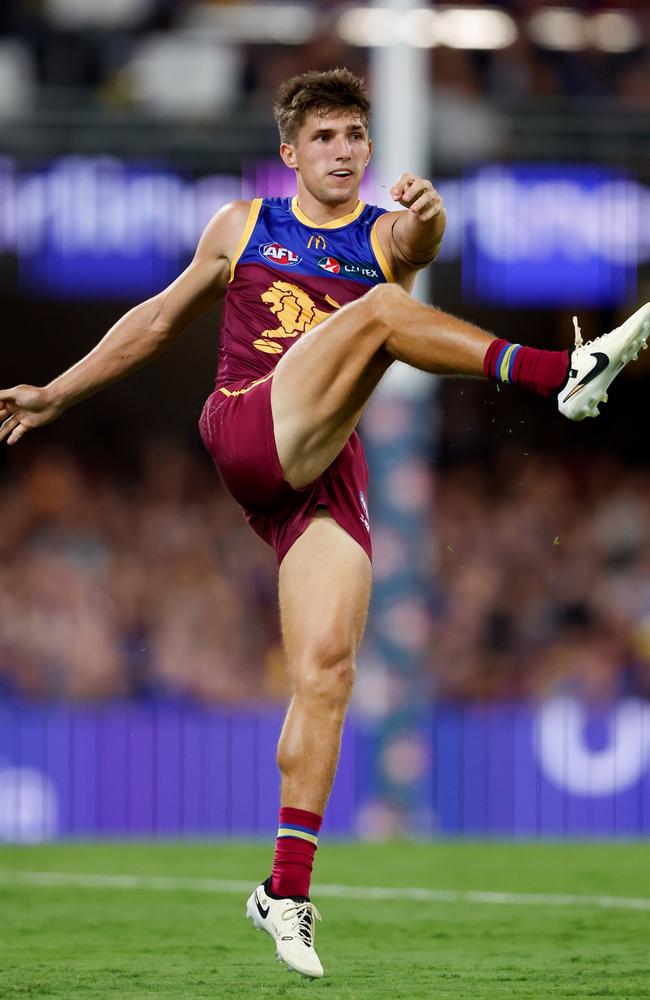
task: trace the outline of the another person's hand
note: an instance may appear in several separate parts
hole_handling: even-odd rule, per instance
[[[47,388],[27,385],[19,385],[10,389],[0,391],[0,442],[5,441],[10,445],[16,444],[27,431],[51,422],[63,412],[63,407],[52,400]]]

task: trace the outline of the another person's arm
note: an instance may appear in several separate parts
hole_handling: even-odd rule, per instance
[[[235,252],[245,225],[249,208],[249,202],[233,202],[218,212],[204,231],[191,264],[169,287],[127,312],[85,357],[44,387],[22,385],[0,391],[0,440],[13,445],[29,430],[52,421],[68,408],[108,385],[137,370],[165,349],[194,320],[223,297],[229,280],[231,259]]]

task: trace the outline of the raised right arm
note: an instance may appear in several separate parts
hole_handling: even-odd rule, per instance
[[[157,295],[143,302],[126,313],[85,357],[44,387],[21,385],[0,392],[0,440],[14,445],[28,430],[50,422],[71,406],[110,384],[137,370],[164,350],[190,323],[223,297],[229,280],[231,260],[237,249],[246,223],[250,202],[238,201],[224,206],[213,218],[204,231],[191,264],[171,285]]]

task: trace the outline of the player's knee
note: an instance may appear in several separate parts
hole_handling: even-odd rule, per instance
[[[394,283],[386,283],[374,287],[363,299],[371,308],[374,323],[390,330],[401,321],[404,307],[412,302],[411,296],[400,286]]]
[[[295,671],[295,692],[298,697],[326,709],[335,709],[346,706],[352,693],[355,675],[354,653],[345,642],[337,643],[334,639],[328,638],[313,645]]]

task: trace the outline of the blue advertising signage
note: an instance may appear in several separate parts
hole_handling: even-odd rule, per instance
[[[294,193],[294,176],[279,164],[260,164],[243,177],[182,175],[159,165],[137,165],[112,158],[65,157],[37,170],[24,170],[8,157],[0,158],[0,252],[17,256],[20,289],[25,293],[68,298],[141,298],[163,288],[191,258],[201,233],[214,213],[231,199]],[[633,298],[637,265],[650,261],[650,229],[640,223],[650,212],[650,187],[600,167],[509,166],[484,168],[468,177],[436,181],[447,205],[448,225],[440,256],[441,263],[462,261],[463,295],[471,301],[507,306],[610,306]],[[368,175],[361,192],[364,200],[395,208],[387,196],[387,185]]]
[[[6,702],[0,710],[0,841],[30,843],[68,837],[272,836],[277,823],[278,785],[274,748],[284,715],[280,710],[254,707],[204,708],[187,704],[117,703],[99,707],[38,706]],[[423,777],[415,810],[429,822],[416,824],[418,834],[481,837],[650,837],[650,704],[633,698],[605,707],[586,707],[566,695],[535,705],[443,705],[430,709],[422,747]],[[381,723],[355,715],[346,724],[340,766],[323,827],[329,836],[381,836],[382,791],[375,778],[383,753],[391,753],[382,738]],[[413,785],[408,754],[393,776]]]
[[[640,255],[639,236],[639,202],[649,193],[634,182],[605,168],[584,166],[511,166],[483,170],[464,182],[465,239],[462,258],[464,295],[476,302],[509,306],[604,306],[622,303],[634,296],[637,264]]]

